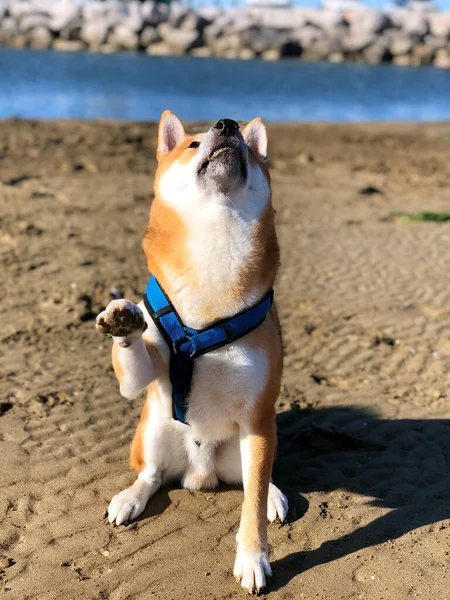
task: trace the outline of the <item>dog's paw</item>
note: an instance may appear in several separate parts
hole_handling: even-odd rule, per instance
[[[266,552],[251,552],[243,550],[238,544],[237,553],[233,573],[235,577],[240,583],[242,587],[252,594],[257,593],[266,586],[266,578],[271,577],[272,573],[267,554]]]
[[[190,491],[206,490],[210,490],[218,487],[219,483],[216,473],[212,472],[206,475],[201,474],[194,471],[188,471],[183,477],[181,483],[183,488],[187,489]]]
[[[118,526],[129,521],[136,519],[144,510],[148,500],[148,495],[140,493],[136,487],[132,486],[114,496],[109,505],[107,512],[107,517],[110,524],[114,524]]]
[[[114,337],[126,337],[137,331],[144,331],[146,327],[145,319],[142,311],[136,304],[124,299],[120,299],[111,301],[105,310],[98,315],[96,321],[96,328],[105,335],[110,335]]]
[[[271,482],[269,485],[268,499],[267,510],[267,517],[269,522],[274,522],[277,518],[283,523],[286,519],[288,512],[288,500],[286,496]]]

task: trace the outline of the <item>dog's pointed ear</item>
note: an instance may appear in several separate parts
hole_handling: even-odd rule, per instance
[[[262,119],[258,117],[247,124],[243,131],[243,137],[248,147],[261,158],[266,159],[267,157],[267,147],[268,143],[266,129]]]
[[[183,126],[178,118],[171,111],[167,110],[163,112],[160,120],[158,132],[158,140],[157,157],[158,161],[166,154],[179,145],[183,140],[185,136],[185,132]]]

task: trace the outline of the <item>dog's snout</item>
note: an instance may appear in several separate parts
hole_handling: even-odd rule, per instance
[[[221,119],[215,124],[214,128],[220,136],[229,137],[236,134],[239,129],[238,123],[233,120],[229,119]]]

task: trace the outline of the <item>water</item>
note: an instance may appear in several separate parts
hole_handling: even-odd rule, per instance
[[[221,116],[231,116],[236,119],[248,120],[258,115],[268,120],[293,121],[450,120],[450,72],[429,67],[405,68],[388,65],[373,66],[349,64],[305,63],[297,60],[276,62],[197,59],[186,57],[151,57],[144,54],[100,54],[0,49],[0,117],[12,117],[52,119],[61,118],[91,119],[156,120],[164,109],[169,108],[185,120],[211,120]]]

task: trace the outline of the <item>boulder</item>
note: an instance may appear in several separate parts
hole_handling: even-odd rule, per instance
[[[253,7],[248,9],[245,20],[249,20],[260,27],[264,27],[282,30],[290,30],[296,28],[300,28],[307,24],[307,19],[303,11],[294,7],[285,8],[271,7]]]
[[[97,47],[104,43],[106,39],[109,27],[107,19],[103,15],[103,19],[99,17],[96,21],[88,21],[84,23],[82,27],[80,32],[80,36],[81,40],[85,42],[89,47]]]
[[[195,57],[202,58],[206,58],[211,56],[211,50],[207,46],[203,46],[201,47],[195,48],[191,50],[190,55]]]
[[[406,55],[411,53],[413,47],[413,43],[410,38],[400,34],[396,37],[392,37],[389,47],[390,51],[393,56],[399,56]]]
[[[163,22],[167,21],[169,15],[170,9],[170,5],[163,3],[157,3],[152,0],[147,0],[142,3],[141,10],[142,17],[145,24],[152,25],[156,26]]]
[[[322,9],[318,10],[310,10],[304,12],[307,23],[316,27],[330,34],[338,27],[342,26],[346,26],[347,23],[340,11],[328,9]]]
[[[48,28],[42,26],[38,26],[28,32],[29,40],[29,44],[31,48],[38,49],[44,49],[50,47],[53,38]]]
[[[389,27],[391,23],[388,16],[384,13],[380,11],[365,9],[356,13],[351,24],[351,31],[360,34],[373,34],[380,33]]]
[[[137,50],[139,46],[139,37],[137,33],[131,28],[129,26],[128,22],[116,26],[113,31],[109,34],[108,39],[108,44],[116,48],[120,49],[124,49],[128,50],[133,51]]]
[[[169,24],[176,28],[179,27],[190,12],[190,10],[187,5],[183,4],[180,2],[173,2],[170,6],[170,10],[169,14],[168,19]]]
[[[427,16],[429,25],[430,33],[434,36],[439,38],[443,38],[450,39],[450,13],[445,13],[437,12],[435,13],[429,13]]]
[[[9,45],[14,37],[18,34],[17,24],[16,20],[11,17],[4,17],[0,22],[0,44]]]
[[[279,48],[285,43],[286,37],[283,33],[276,29],[251,27],[251,28],[244,31],[238,34],[242,46],[250,48],[257,54],[261,54],[270,49]]]
[[[280,59],[281,57],[281,53],[279,48],[270,48],[261,53],[261,57],[263,60],[270,61],[276,61]]]
[[[178,55],[185,54],[193,48],[199,45],[200,37],[198,31],[186,30],[174,27],[168,23],[161,23],[158,27],[158,31],[163,41],[173,53]]]
[[[50,16],[49,27],[53,32],[59,32],[68,27],[72,23],[78,20],[81,14],[79,7],[71,0],[56,0],[52,5],[49,12]]]
[[[225,56],[232,52],[236,53],[239,51],[243,50],[240,38],[237,34],[232,34],[228,36],[224,36],[209,40],[208,47],[212,50],[213,55],[218,56]],[[254,54],[254,51],[250,49],[253,54]]]
[[[128,15],[126,19],[122,19],[119,24],[125,25],[130,30],[137,33],[141,31],[144,25],[144,20],[142,14],[141,2],[133,1],[127,3]]]
[[[373,33],[362,32],[358,33],[356,31],[352,31],[351,34],[342,40],[342,47],[345,52],[350,53],[358,53],[362,51],[375,43],[377,39],[377,35]]]
[[[420,12],[408,11],[404,19],[402,28],[405,33],[409,36],[417,40],[421,39],[429,32],[429,28],[427,16]]]
[[[64,28],[59,31],[59,38],[70,41],[76,40],[80,40],[82,25],[81,18],[68,23]]]
[[[145,26],[143,30],[140,35],[140,45],[145,48],[149,45],[159,42],[161,39],[156,27],[149,26]]]
[[[53,47],[55,50],[67,52],[75,52],[85,50],[86,46],[82,41],[72,40],[58,39],[58,38],[53,41]]]
[[[369,64],[379,64],[391,60],[392,56],[387,45],[384,41],[378,39],[375,43],[364,49],[362,54],[365,62]]]
[[[426,35],[423,41],[426,45],[435,50],[442,48],[447,49],[450,47],[449,42],[446,38],[440,37],[435,37],[430,35]]]
[[[399,55],[393,57],[393,62],[398,66],[410,66],[411,64],[411,56],[407,55]]]
[[[324,34],[320,29],[311,25],[307,25],[295,31],[291,34],[292,39],[298,41],[300,45],[304,48],[310,48],[321,39],[323,38]]]
[[[418,66],[423,65],[427,65],[432,64],[436,53],[436,49],[431,46],[424,44],[416,44],[413,48],[413,64]]]
[[[9,8],[9,1],[7,0],[0,0],[0,21],[5,18]]]
[[[49,18],[44,14],[34,13],[30,13],[22,16],[19,21],[18,28],[20,33],[25,33],[32,29],[41,27],[48,28],[49,24]]]
[[[11,16],[18,20],[23,16],[30,13],[34,12],[30,1],[26,0],[11,0],[8,11]]]
[[[211,23],[217,19],[222,13],[222,9],[217,6],[202,6],[198,8],[197,12],[198,16],[209,23]]]
[[[450,68],[450,54],[449,50],[444,49],[440,49],[436,51],[436,53],[433,64],[435,67],[447,69]]]
[[[251,60],[255,58],[256,54],[251,49],[247,48],[242,48],[239,52],[238,58],[242,60]]]
[[[328,60],[330,63],[334,63],[336,64],[344,62],[345,57],[344,56],[341,52],[333,52],[328,56]]]
[[[168,56],[172,54],[171,50],[167,44],[163,42],[159,42],[159,43],[149,45],[146,49],[146,53],[150,55],[157,56]]]

